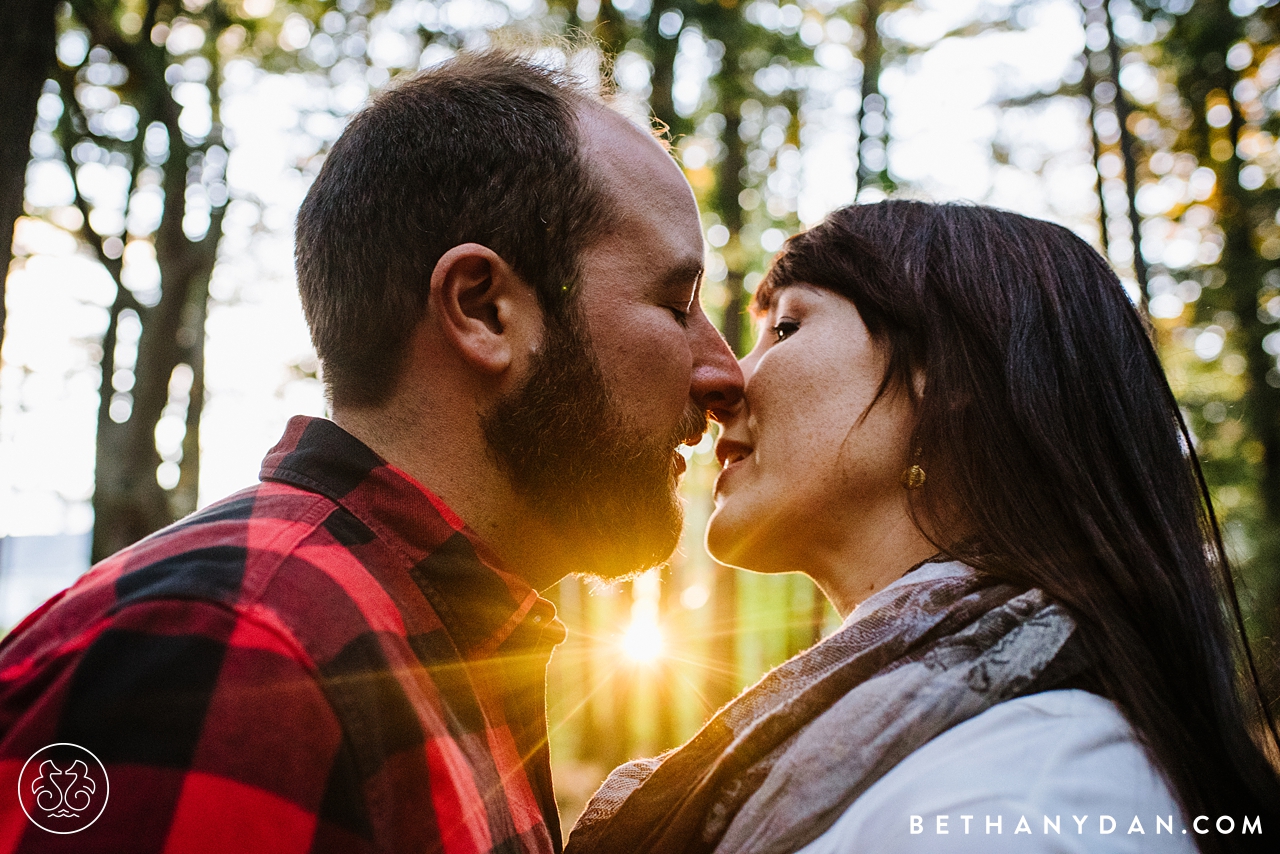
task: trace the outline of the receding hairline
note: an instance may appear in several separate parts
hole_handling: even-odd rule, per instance
[[[299,288],[331,398],[373,403],[385,399],[392,382],[376,379],[397,373],[397,355],[380,356],[360,344],[374,327],[391,343],[379,349],[398,352],[410,322],[376,321],[389,311],[402,319],[420,315],[421,300],[411,282],[421,282],[436,253],[464,242],[483,242],[516,267],[537,293],[542,309],[553,313],[573,300],[568,285],[576,280],[582,250],[595,241],[611,220],[614,200],[596,162],[586,154],[581,118],[602,109],[622,116],[604,101],[604,89],[563,63],[546,61],[532,50],[501,47],[463,52],[436,66],[400,76],[374,96],[353,119],[334,146],[299,212],[295,250]],[[358,283],[365,280],[368,241],[352,245],[352,227],[371,240],[404,239],[404,224],[419,221],[431,227],[430,238],[374,263],[372,296]],[[355,173],[383,190],[390,202],[425,201],[388,220],[386,205],[372,206],[342,189]],[[496,174],[510,174],[521,189],[519,199],[504,198],[511,185],[493,179]],[[434,204],[428,185],[451,195],[447,209]],[[450,131],[450,125],[465,131],[473,125],[486,133],[481,141]],[[397,144],[413,146],[406,158],[387,154]],[[494,218],[522,224],[514,230]],[[527,150],[534,161],[512,155]],[[394,172],[401,179],[386,183]]]
[[[609,103],[587,98],[575,112],[575,132],[578,136],[581,161],[614,214],[621,216],[638,204],[624,195],[624,189],[640,186],[649,188],[643,205],[650,208],[669,202],[673,207],[686,198],[693,210],[697,210],[696,198],[668,144],[655,129],[645,127]]]

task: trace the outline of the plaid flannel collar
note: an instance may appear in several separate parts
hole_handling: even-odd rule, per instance
[[[498,559],[441,499],[331,421],[298,415],[289,420],[284,436],[265,457],[260,474],[261,480],[282,482],[326,496],[344,508],[408,561],[412,578],[430,602],[461,651],[470,658],[492,654],[510,638],[514,644],[558,645],[566,633],[550,602],[540,597],[524,579],[503,569]]]

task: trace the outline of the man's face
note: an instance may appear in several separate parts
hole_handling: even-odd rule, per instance
[[[685,465],[676,448],[683,442],[695,443],[706,429],[706,411],[733,405],[741,395],[742,375],[730,350],[706,318],[697,299],[704,255],[699,218],[690,188],[668,154],[650,137],[610,111],[591,107],[582,117],[585,156],[613,199],[613,216],[608,231],[583,253],[574,317],[569,323],[548,322],[546,336],[522,387],[500,401],[485,417],[485,434],[494,452],[506,465],[516,488],[545,520],[576,537],[587,570],[613,578],[663,562],[678,543],[683,514],[676,487]]]
[[[690,407],[676,425],[662,434],[649,434],[630,421],[602,373],[580,317],[573,316],[567,322],[549,322],[543,346],[535,356],[523,386],[499,400],[483,420],[488,444],[506,467],[517,490],[544,521],[574,535],[586,565],[596,574],[612,578],[663,562],[675,548],[682,528],[682,509],[674,490],[683,467],[673,448],[706,429],[705,414]]]

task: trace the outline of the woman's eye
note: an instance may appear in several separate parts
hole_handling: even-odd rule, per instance
[[[782,319],[770,329],[775,335],[778,342],[784,340],[798,330],[800,326],[799,322],[789,319]]]

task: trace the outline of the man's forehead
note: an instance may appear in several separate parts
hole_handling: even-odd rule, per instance
[[[688,207],[697,215],[691,189],[673,158],[655,138],[619,114],[602,105],[587,103],[580,109],[579,118],[584,155],[590,167],[615,196],[624,197],[634,195],[648,205]]]
[[[673,158],[656,139],[621,116],[599,105],[580,114],[585,158],[596,179],[611,200],[613,211],[605,239],[615,265],[626,264],[645,273],[635,280],[648,282],[650,288],[686,290],[699,277],[704,250],[700,218],[691,188]]]
[[[601,103],[584,100],[579,107],[577,117],[582,132],[584,148],[593,156],[602,156],[621,145],[636,151],[665,153],[661,143],[639,126],[617,111]]]

